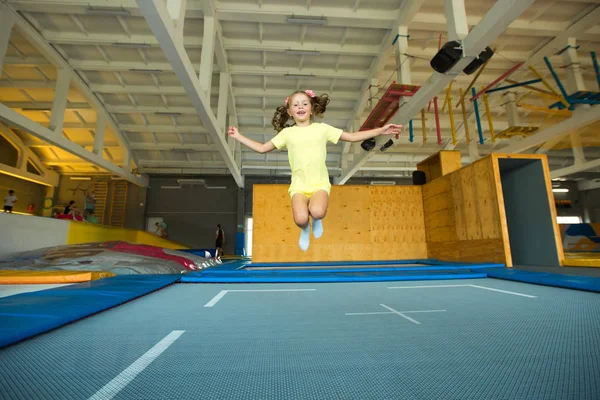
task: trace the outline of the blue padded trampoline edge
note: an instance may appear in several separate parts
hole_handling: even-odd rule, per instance
[[[356,277],[338,276],[334,277],[328,276],[294,277],[262,277],[240,276],[236,277],[218,276],[201,276],[187,275],[182,277],[181,283],[324,283],[347,282],[380,282],[428,280],[472,279],[482,279],[487,277],[487,273],[466,273],[462,274],[447,274],[427,275],[405,276],[400,275],[396,276],[366,276]]]
[[[584,276],[565,275],[561,274],[550,273],[531,271],[518,270],[510,268],[493,268],[486,270],[488,277],[491,278],[515,281],[533,284],[570,289],[600,293],[600,278]]]
[[[129,275],[115,277],[34,292],[24,293],[6,297],[0,299],[0,349],[82,319],[133,300],[164,288],[179,281],[182,275]]]

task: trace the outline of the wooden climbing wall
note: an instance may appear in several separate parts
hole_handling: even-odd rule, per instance
[[[492,157],[487,157],[461,169],[430,182],[423,187],[424,210],[428,253],[428,257],[444,260],[472,262],[491,262],[512,265],[502,198],[502,191],[497,164]]]
[[[311,243],[307,252],[303,252],[298,246],[299,230],[294,223],[292,215],[291,204],[286,185],[254,185],[253,202],[253,262],[345,261],[372,260],[422,259],[427,257],[427,247],[423,214],[422,186],[332,186],[328,215],[323,221],[325,234],[319,239],[311,238]]]

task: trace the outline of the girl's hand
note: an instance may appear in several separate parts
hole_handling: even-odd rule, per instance
[[[235,126],[230,126],[228,131],[228,135],[236,139],[240,137],[240,134],[238,130]]]
[[[399,135],[400,134],[402,129],[402,125],[393,124],[389,124],[382,127],[381,135],[396,135],[397,139]]]

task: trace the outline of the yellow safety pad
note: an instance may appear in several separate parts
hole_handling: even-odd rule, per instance
[[[114,276],[116,275],[110,272],[74,271],[30,271],[0,270],[0,284],[55,284],[74,283],[85,282],[93,280],[97,280]]]

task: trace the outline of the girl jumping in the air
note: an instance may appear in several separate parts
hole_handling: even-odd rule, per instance
[[[326,165],[326,142],[336,143],[340,140],[350,142],[360,142],[381,135],[396,135],[400,133],[401,125],[389,124],[383,127],[349,134],[326,124],[313,122],[312,116],[322,117],[330,100],[327,94],[316,96],[312,90],[295,92],[285,100],[285,105],[277,107],[272,123],[278,134],[264,145],[243,136],[234,125],[229,128],[228,134],[257,153],[265,153],[287,146],[289,162],[292,173],[291,184],[288,191],[291,198],[294,221],[301,230],[299,245],[304,252],[309,248],[310,232],[309,215],[312,217],[312,231],[315,238],[321,237],[323,233],[322,219],[326,216],[331,185]],[[286,123],[291,117],[296,124],[290,126]]]

